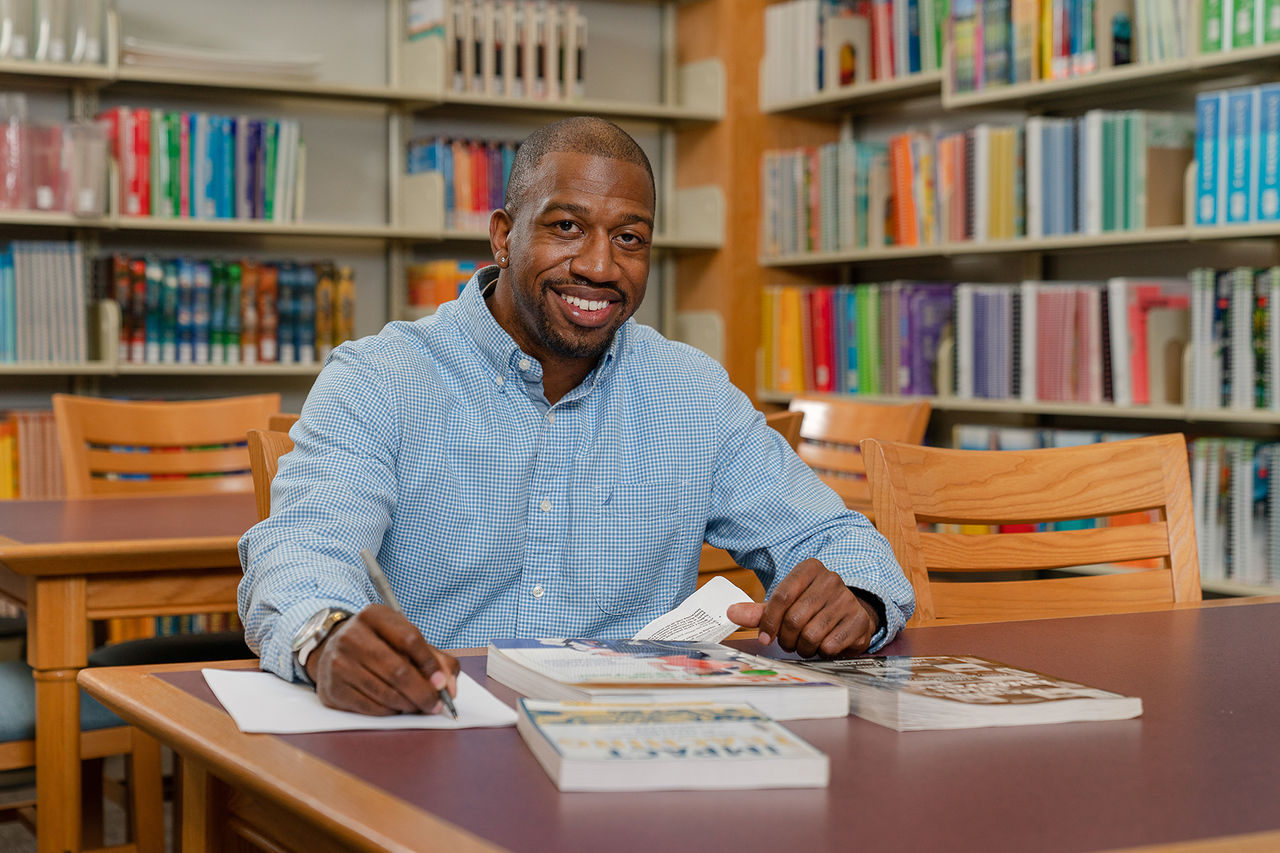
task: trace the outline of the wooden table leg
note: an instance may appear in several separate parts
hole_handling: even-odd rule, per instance
[[[53,577],[34,580],[28,607],[28,661],[34,670],[36,715],[36,746],[37,840],[39,853],[78,853],[82,848],[80,735],[78,671],[87,664],[87,609],[84,577]]]
[[[80,734],[79,713],[79,689],[76,682],[77,669],[34,671],[37,716],[36,735],[36,809],[38,850],[42,853],[79,853],[82,843]]]
[[[211,798],[214,781],[202,763],[184,756],[178,761],[180,769],[178,799],[180,811],[180,853],[204,853],[216,849],[213,807]]]
[[[133,831],[132,835],[138,853],[164,853],[164,836],[163,782],[161,770],[161,746],[156,740],[135,727],[132,731],[132,749],[129,798]]]

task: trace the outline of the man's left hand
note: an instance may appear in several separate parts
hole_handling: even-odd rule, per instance
[[[727,612],[729,619],[744,627],[759,627],[759,641],[765,645],[775,638],[781,648],[808,657],[818,655],[828,657],[865,652],[878,628],[878,617],[874,608],[853,593],[838,574],[829,570],[818,559],[808,559],[798,565],[788,574],[764,603],[744,603],[730,606]]]

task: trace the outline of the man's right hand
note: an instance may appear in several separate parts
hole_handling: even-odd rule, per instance
[[[460,668],[458,660],[427,643],[415,626],[394,610],[384,605],[369,606],[337,627],[309,656],[306,665],[307,673],[316,684],[317,694],[324,704],[338,709],[379,716],[403,713],[438,713],[444,710],[437,691],[444,688],[456,697],[456,676]]]

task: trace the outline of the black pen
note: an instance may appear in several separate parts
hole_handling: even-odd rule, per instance
[[[401,615],[406,616],[395,596],[385,575],[373,554],[369,549],[362,549],[360,555],[364,562],[369,577],[385,604]],[[454,720],[458,719],[457,711],[451,696],[446,689],[442,688],[438,692],[440,699]]]

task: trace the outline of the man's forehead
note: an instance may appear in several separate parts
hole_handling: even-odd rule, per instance
[[[538,185],[544,200],[543,208],[557,196],[584,194],[634,201],[652,210],[654,203],[653,185],[648,172],[640,165],[629,161],[592,154],[573,152],[548,152],[538,164]]]

